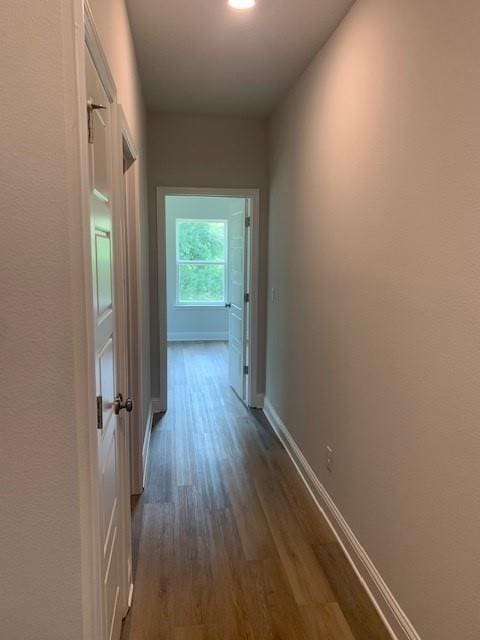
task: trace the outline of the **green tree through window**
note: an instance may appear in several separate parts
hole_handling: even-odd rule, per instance
[[[177,294],[177,304],[221,304],[225,302],[226,275],[227,221],[195,220],[178,219],[176,227]]]

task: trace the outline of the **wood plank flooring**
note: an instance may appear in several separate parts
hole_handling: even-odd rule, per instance
[[[227,347],[225,343],[174,343],[169,348],[169,412],[155,424],[152,435],[148,481],[143,495],[134,503],[133,514],[135,585],[133,606],[124,624],[122,640],[390,640],[388,634],[330,530],[301,481],[290,459],[260,412],[248,412],[229,387],[227,379]]]

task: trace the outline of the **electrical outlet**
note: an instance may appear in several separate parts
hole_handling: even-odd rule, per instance
[[[271,290],[271,302],[274,303],[275,301],[276,296],[276,292],[274,287],[272,287]]]
[[[330,445],[326,445],[325,450],[326,448],[326,467],[329,472],[333,472],[333,449]]]

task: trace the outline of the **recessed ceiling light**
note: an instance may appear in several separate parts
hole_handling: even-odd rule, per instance
[[[256,3],[255,0],[228,0],[228,3],[232,8],[236,9],[243,10],[249,9],[254,7]]]

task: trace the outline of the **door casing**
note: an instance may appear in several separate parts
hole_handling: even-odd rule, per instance
[[[140,227],[141,229],[138,172],[138,153],[122,105],[117,105],[117,115],[119,139],[117,144],[121,146],[124,162],[121,183],[118,188],[122,198],[122,209],[124,216],[124,243],[126,258],[126,284],[128,304],[128,332],[129,336],[128,355],[128,373],[130,394],[136,399],[134,410],[130,418],[130,481],[132,494],[140,494],[143,490],[145,475],[143,452],[144,443],[142,435],[148,416],[145,415],[143,404],[144,390],[143,315],[143,299]]]
[[[180,196],[185,195],[194,196],[243,198],[249,201],[250,219],[248,258],[246,265],[248,277],[248,291],[250,295],[247,318],[249,341],[246,364],[248,368],[246,403],[250,408],[263,408],[263,398],[257,387],[258,369],[258,309],[259,275],[259,211],[260,189],[232,188],[159,187],[156,192],[157,196],[157,235],[159,306],[160,332],[160,396],[156,402],[155,409],[162,412],[167,410],[167,299],[165,240],[166,214],[166,196]]]

